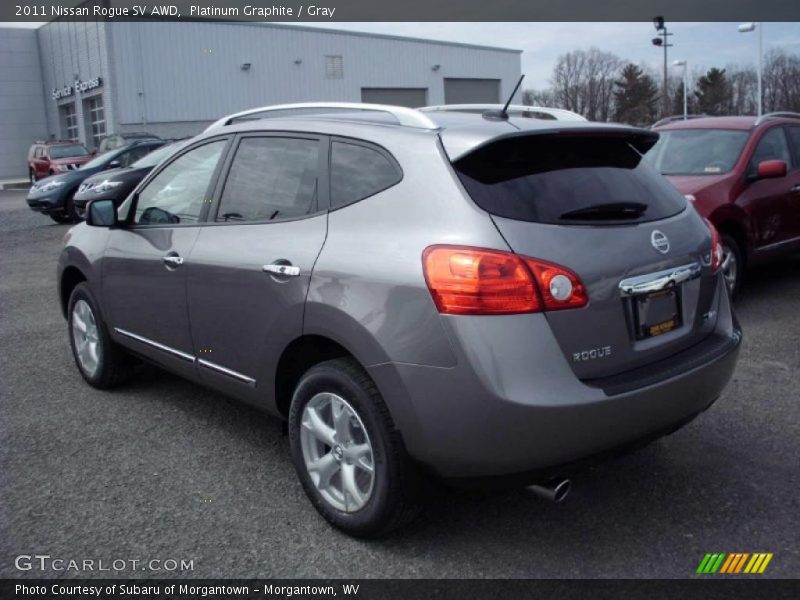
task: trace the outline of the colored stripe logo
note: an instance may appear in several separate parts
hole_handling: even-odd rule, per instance
[[[702,560],[695,573],[702,574],[763,574],[773,557],[773,553],[707,553]]]

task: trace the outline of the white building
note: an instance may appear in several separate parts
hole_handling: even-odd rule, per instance
[[[24,113],[26,126],[17,128],[15,137],[0,137],[1,176],[24,176],[26,149],[34,138],[77,139],[92,149],[105,134],[129,131],[145,131],[165,137],[181,137],[195,134],[221,115],[256,106],[305,101],[363,101],[415,106],[450,103],[498,102],[510,95],[521,73],[521,51],[445,42],[288,25],[233,22],[90,22],[54,21],[34,31],[0,29],[0,74],[16,73],[25,80],[25,100],[0,94],[0,128],[4,131]],[[24,47],[25,52],[7,52],[9,45]]]

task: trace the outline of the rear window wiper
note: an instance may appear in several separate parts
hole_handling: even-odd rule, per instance
[[[617,203],[609,203],[592,205],[566,212],[560,215],[558,219],[567,220],[614,220],[635,219],[639,217],[647,210],[648,206],[642,203],[630,202],[621,202]]]

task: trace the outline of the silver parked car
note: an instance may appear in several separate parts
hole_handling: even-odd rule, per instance
[[[631,127],[442,110],[425,112],[381,105],[311,104],[256,109],[221,119],[152,171],[117,210],[109,199],[90,203],[86,222],[73,228],[58,263],[60,297],[78,370],[90,385],[108,389],[131,372],[132,357],[140,357],[288,420],[292,458],[307,496],[326,519],[351,535],[374,538],[405,523],[418,513],[422,476],[462,483],[493,479],[527,485],[557,500],[567,491],[566,475],[587,462],[635,447],[679,428],[714,403],[732,375],[741,337],[720,272],[721,250],[718,236],[677,191],[641,159],[659,134]]]

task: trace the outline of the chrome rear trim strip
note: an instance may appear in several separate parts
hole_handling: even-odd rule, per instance
[[[195,358],[194,356],[176,349],[154,341],[144,337],[119,328],[113,328],[117,333],[168,353],[190,362],[194,362]]]
[[[702,269],[700,263],[696,262],[665,270],[625,279],[619,283],[619,288],[621,296],[629,296],[659,291],[663,290],[696,278],[700,276]]]
[[[220,373],[231,377],[243,382],[251,386],[255,386],[256,380],[243,374],[214,363],[198,358],[197,361],[199,365]]]

